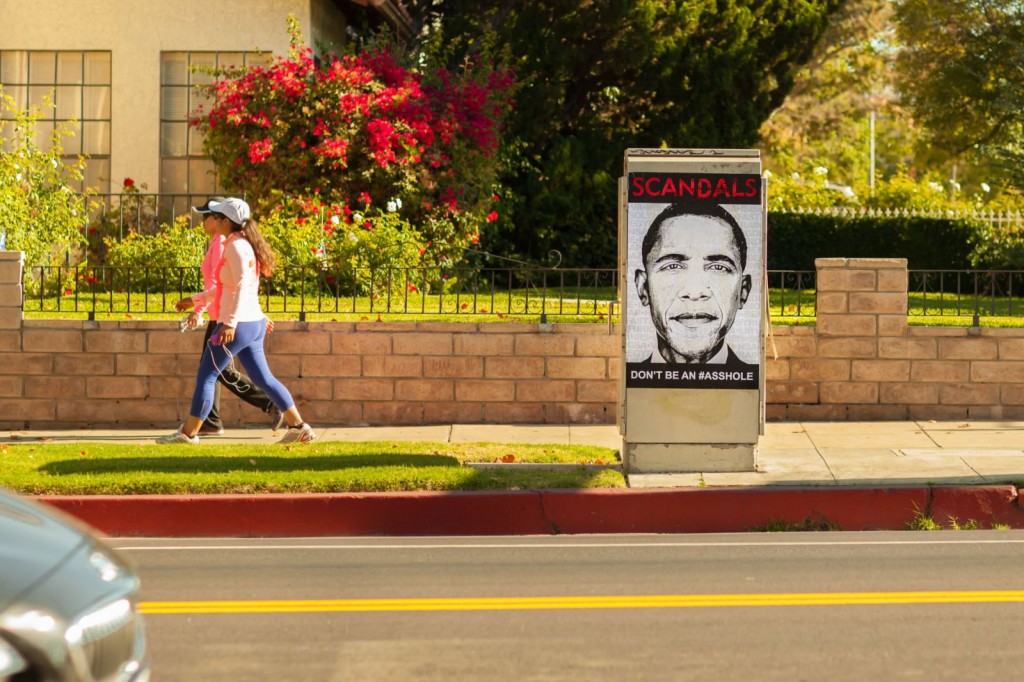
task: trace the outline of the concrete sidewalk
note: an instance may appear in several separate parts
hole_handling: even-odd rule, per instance
[[[775,527],[838,528],[843,530],[902,529],[923,516],[947,527],[978,526],[1024,528],[1024,516],[1015,482],[1024,481],[1024,422],[1013,421],[929,422],[801,422],[769,423],[759,445],[757,472],[631,475],[628,489],[612,489],[290,495],[92,496],[42,498],[111,535],[180,536],[467,535],[602,533],[734,532]],[[443,425],[415,427],[318,428],[323,441],[403,441],[591,444],[618,449],[622,442],[614,425]],[[150,443],[168,430],[84,430],[18,431],[0,437],[0,442],[89,442]],[[279,436],[269,429],[229,429],[217,443],[274,443]]]
[[[1024,481],[1024,421],[906,422],[791,422],[766,424],[766,434],[759,440],[757,472],[732,473],[644,474],[629,476],[630,488],[749,486],[847,486],[923,484],[978,485]],[[378,441],[479,442],[594,445],[620,450],[621,440],[616,425],[457,425],[317,428],[321,441]],[[84,429],[15,431],[0,436],[0,443],[49,442],[115,442],[127,444],[150,444],[170,429]],[[224,436],[207,438],[212,443],[273,444],[281,437],[271,429],[227,429]]]

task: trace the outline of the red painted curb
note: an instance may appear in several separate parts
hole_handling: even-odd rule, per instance
[[[1024,528],[1024,511],[1018,503],[1018,489],[1012,485],[997,485],[993,486],[936,486],[932,488],[932,498],[930,508],[930,515],[933,520],[944,527],[950,527],[954,525],[964,526],[974,522],[984,528],[990,528],[995,523],[1008,525],[1013,528]]]
[[[546,514],[559,533],[682,533],[741,532],[766,527],[775,522],[798,525],[806,521],[815,524],[829,524],[843,530],[905,529],[917,510],[926,508],[929,497],[928,487],[864,488],[737,488],[650,490],[634,490],[625,495],[616,490],[546,491],[542,493]]]
[[[773,523],[835,527],[842,530],[904,530],[918,514],[930,514],[936,522],[948,527],[952,518],[962,525],[972,520],[984,528],[1000,522],[1016,528],[1024,528],[1024,512],[1017,504],[1017,489],[1012,486],[896,486],[881,488],[702,488],[646,490],[612,489],[479,492],[448,492],[283,495],[113,496],[46,496],[38,498],[113,536],[189,537],[306,536],[550,535],[555,534],[740,532],[769,527]]]
[[[512,535],[551,534],[551,527],[543,517],[539,495],[534,492],[516,492],[402,493],[279,495],[124,496],[56,496],[40,498],[111,536],[195,537],[257,536],[460,535]]]

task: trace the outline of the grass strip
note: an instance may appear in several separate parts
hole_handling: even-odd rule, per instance
[[[476,443],[378,442],[326,442],[303,445],[204,444],[200,446],[180,445],[130,445],[111,443],[33,443],[0,445],[0,485],[22,493],[36,495],[226,494],[377,492],[481,490],[519,490],[549,488],[625,488],[625,479],[619,469],[592,470],[583,465],[619,463],[616,450],[597,446]],[[499,462],[510,466],[480,469],[466,466],[467,462]],[[551,468],[516,468],[517,463],[558,465]]]

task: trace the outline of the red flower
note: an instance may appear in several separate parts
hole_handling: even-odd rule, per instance
[[[251,163],[256,164],[264,161],[271,156],[272,149],[272,142],[270,138],[263,138],[265,139],[250,144],[248,154]]]
[[[418,291],[418,289],[415,285],[410,282],[411,283],[407,283],[407,290],[414,293]]]
[[[491,212],[487,214],[486,219],[487,222],[493,222],[497,220],[498,216],[497,212],[493,211],[491,211]]]
[[[123,181],[123,186],[124,188],[128,188],[132,187],[136,184],[135,183],[133,179],[129,177],[126,177]]]

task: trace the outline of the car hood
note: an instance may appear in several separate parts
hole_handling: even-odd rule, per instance
[[[51,510],[42,511],[38,503],[18,498],[8,491],[0,489],[0,611],[7,607],[14,599],[42,580],[55,569],[80,546],[90,541],[79,529],[53,518]]]

